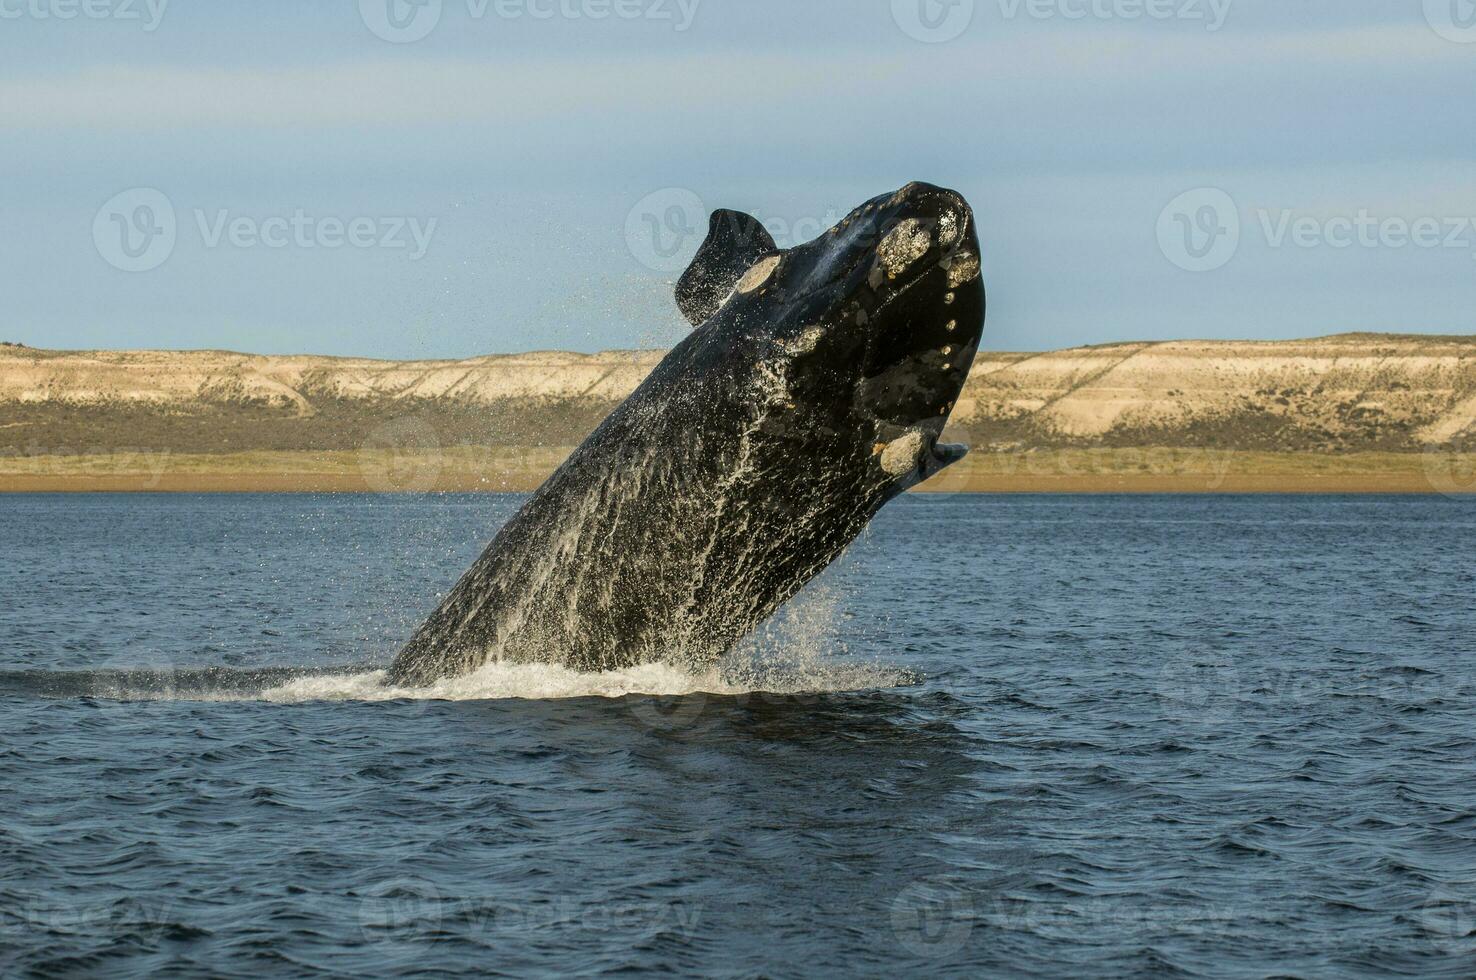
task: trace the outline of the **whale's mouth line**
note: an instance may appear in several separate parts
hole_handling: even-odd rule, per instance
[[[929,434],[927,438],[926,448],[918,460],[922,470],[922,479],[926,479],[965,458],[970,448],[963,444],[939,442],[938,435]]]

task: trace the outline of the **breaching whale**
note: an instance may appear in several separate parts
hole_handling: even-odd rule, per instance
[[[960,194],[928,184],[914,183],[864,204],[816,240],[782,251],[753,216],[721,209],[711,216],[709,234],[676,288],[678,306],[695,328],[524,504],[409,641],[387,672],[390,683],[413,686],[473,670],[489,660],[554,663],[588,672],[664,660],[695,668],[711,664],[841,554],[885,503],[963,456],[966,449],[938,442],[974,358],[983,328],[985,300],[974,215]]]

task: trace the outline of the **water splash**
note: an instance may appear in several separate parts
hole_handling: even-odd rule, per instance
[[[511,663],[491,660],[472,672],[422,687],[400,687],[387,683],[385,670],[297,678],[261,692],[256,699],[281,703],[326,700],[384,701],[405,699],[424,700],[554,699],[584,697],[663,696],[821,693],[910,686],[922,680],[918,673],[884,663],[847,658],[835,630],[841,598],[837,590],[821,585],[806,591],[712,668],[696,672],[664,661],[592,673],[579,672],[554,663]]]

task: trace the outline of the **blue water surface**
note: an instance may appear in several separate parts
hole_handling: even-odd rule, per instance
[[[305,672],[329,675],[380,668],[522,499],[514,496],[10,495],[0,507],[0,974],[92,976],[695,973],[717,976],[1474,976],[1476,965],[1476,502],[1433,497],[910,496],[889,506],[854,550],[819,583],[825,622],[795,634],[826,670],[861,663],[900,668],[894,686],[685,696],[264,701],[254,695]]]

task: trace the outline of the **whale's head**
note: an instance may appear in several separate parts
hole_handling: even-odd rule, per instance
[[[816,240],[783,251],[754,218],[731,210],[714,213],[708,239],[678,286],[678,305],[712,344],[740,350],[778,383],[792,429],[823,433],[872,458],[871,465],[903,489],[962,457],[964,448],[940,445],[939,438],[967,377],[982,335],[985,301],[974,213],[958,193],[928,184],[915,183],[865,203]]]

